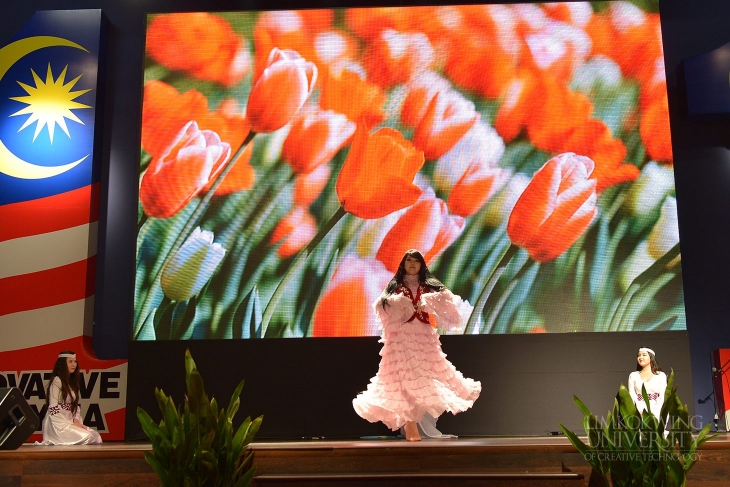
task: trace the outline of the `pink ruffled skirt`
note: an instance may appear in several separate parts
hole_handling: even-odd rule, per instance
[[[385,325],[379,370],[364,392],[360,393],[353,401],[354,410],[362,417],[371,422],[381,421],[392,430],[397,430],[408,421],[420,421],[426,412],[436,418],[446,411],[456,414],[470,408],[481,392],[481,383],[463,376],[447,359],[442,351],[438,333],[432,327],[415,319],[410,322]]]

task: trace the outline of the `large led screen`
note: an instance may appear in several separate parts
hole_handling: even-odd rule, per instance
[[[468,303],[462,330],[449,333],[486,334],[686,329],[664,64],[657,3],[598,2],[212,13],[151,14],[147,22],[137,239],[134,340],[363,336],[380,334],[372,306],[394,274],[406,249],[420,249],[432,273]]]

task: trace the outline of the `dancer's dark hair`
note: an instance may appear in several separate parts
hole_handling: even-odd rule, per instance
[[[396,288],[403,284],[403,278],[406,274],[405,267],[405,261],[408,256],[418,259],[421,264],[419,272],[419,282],[424,283],[435,291],[441,291],[447,288],[445,285],[431,274],[427,266],[423,256],[417,249],[409,249],[404,255],[399,265],[397,272],[388,284],[381,295],[381,302],[384,308],[387,304],[387,298],[392,295]]]
[[[660,371],[662,370],[659,365],[656,359],[654,354],[650,352],[647,352],[648,355],[650,360],[650,365],[652,373],[655,375]],[[637,363],[636,370],[641,372],[642,368],[642,367]],[[641,348],[647,348],[645,347],[641,347],[640,349],[641,351]]]
[[[46,403],[48,406],[50,399],[50,390],[55,377],[59,377],[61,384],[61,398],[62,402],[66,402],[67,398],[71,397],[72,390],[74,398],[72,402],[72,407],[71,414],[75,414],[78,407],[79,399],[80,369],[78,362],[75,371],[70,374],[68,370],[67,357],[58,357],[53,369],[51,377],[46,390]],[[62,351],[59,355],[75,355],[74,351]]]

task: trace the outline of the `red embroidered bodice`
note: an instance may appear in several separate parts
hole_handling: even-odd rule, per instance
[[[410,299],[414,307],[414,314],[405,322],[409,322],[417,318],[420,322],[430,325],[430,322],[428,313],[416,310],[417,305],[422,295],[431,291],[430,287],[420,282],[415,295],[405,284],[398,286],[395,291],[396,294],[402,294]]]

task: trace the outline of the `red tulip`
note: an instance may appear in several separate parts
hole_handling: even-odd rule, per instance
[[[422,32],[401,33],[391,29],[386,29],[371,43],[365,57],[365,64],[369,75],[368,78],[381,87],[387,89],[399,84],[408,82],[415,74],[429,69],[434,60],[434,51],[427,37]]]
[[[296,254],[307,245],[317,233],[316,221],[306,208],[298,207],[294,207],[278,224],[274,230],[271,237],[270,242],[273,245],[283,241],[278,250],[278,254],[283,258],[288,258]]]
[[[200,130],[210,130],[218,134],[222,142],[228,143],[234,150],[238,148],[250,131],[250,127],[243,114],[239,111],[237,103],[232,100],[225,100],[215,112],[211,113],[208,108],[208,101],[205,96],[196,90],[190,90],[181,94],[173,87],[161,81],[153,80],[145,84],[142,119],[142,147],[154,158],[159,157],[175,139],[183,127],[190,121],[196,121]]]
[[[175,13],[155,16],[150,23],[147,34],[147,50],[151,58],[169,69],[185,71],[200,79],[218,82],[228,87],[232,86],[240,82],[250,70],[251,64],[250,55],[243,41],[223,18],[209,13]]]
[[[595,165],[591,159],[571,153],[564,153],[553,158],[534,174],[531,181],[518,200],[510,216],[507,228],[508,236],[514,244],[527,250],[530,256],[538,262],[546,262],[554,259],[564,252],[578,240],[588,228],[597,212],[596,180],[591,178]]]
[[[475,162],[466,171],[453,188],[448,198],[448,207],[453,214],[465,217],[473,215],[483,207],[484,205],[502,185],[508,174],[501,168]]]
[[[404,124],[411,127],[415,127],[423,118],[429,105],[437,93],[451,89],[451,87],[448,81],[439,75],[431,71],[427,71],[418,76],[409,84],[408,91],[401,109],[401,119]]]
[[[673,163],[673,156],[669,126],[669,114],[668,101],[666,93],[665,86],[661,85],[657,91],[661,94],[654,97],[643,110],[640,123],[640,135],[649,156],[656,161],[669,164]]]
[[[262,12],[257,18],[254,30],[254,44],[255,58],[253,78],[255,84],[269,64],[269,55],[274,48],[281,50],[290,50],[295,51],[305,58],[311,60],[313,55],[311,35],[305,27],[305,21],[300,11],[288,10]]]
[[[317,199],[324,189],[329,181],[332,169],[329,164],[322,164],[310,173],[302,174],[298,175],[295,182],[294,191],[294,203],[299,206],[306,207],[313,203]]]
[[[313,106],[306,109],[301,110],[294,120],[290,131],[283,145],[282,152],[282,158],[288,162],[295,173],[308,173],[326,162],[330,161],[334,156],[352,136],[355,132],[356,124],[348,120],[346,116],[332,111],[325,111]]]
[[[416,248],[421,251],[428,265],[453,243],[463,230],[465,225],[465,219],[459,216],[449,214],[446,203],[440,199],[435,197],[433,190],[429,188],[417,202],[403,214],[384,239],[376,256],[391,272],[395,273],[403,256],[408,249]]]
[[[371,128],[384,120],[385,116],[383,106],[386,101],[386,96],[378,86],[366,80],[361,72],[362,68],[354,64],[348,64],[336,70],[330,69],[328,75],[323,80],[319,101],[321,107],[325,110],[331,110],[346,115],[348,119]]]
[[[437,160],[433,172],[434,188],[440,193],[449,193],[464,175],[469,168],[475,164],[486,167],[497,167],[505,151],[505,145],[502,139],[492,127],[482,122],[477,122],[467,134],[448,152]]]
[[[322,75],[322,79],[326,79],[329,72],[329,67],[348,62],[358,58],[358,42],[354,37],[342,31],[333,29],[318,33],[314,38],[313,43],[317,64]]]
[[[385,269],[381,263],[373,259],[361,259],[353,255],[349,254],[342,259],[324,293],[317,304],[314,312],[312,335],[316,337],[336,337],[375,336],[379,334],[379,329],[373,311],[372,306],[393,275]]]
[[[217,189],[214,196],[220,196],[229,194],[235,192],[247,190],[253,187],[255,180],[255,172],[253,168],[249,163],[253,153],[254,143],[252,142],[245,147],[240,156]],[[209,183],[205,187],[204,191],[210,190],[215,183],[215,179],[211,179]]]
[[[475,109],[474,104],[455,91],[450,90],[436,94],[429,104],[423,119],[419,122],[414,131],[413,140],[415,146],[424,151],[424,155],[427,160],[437,159],[450,150],[469,130],[481,117]]]
[[[423,153],[418,150],[396,130],[389,128],[381,128],[371,135],[364,127],[360,127],[356,133],[350,151],[338,177],[336,188],[340,204],[347,212],[364,219],[377,219],[413,204],[421,194],[422,190],[412,182],[424,162]]]
[[[146,215],[158,218],[167,218],[175,214],[204,189],[206,185],[220,173],[231,154],[230,144],[222,142],[216,133],[208,130],[199,130],[196,122],[192,121],[185,125],[173,142],[161,156],[152,160],[142,179],[140,190],[140,200]]]
[[[317,78],[317,68],[312,62],[308,62],[295,51],[284,51],[274,48],[269,55],[267,67],[253,87],[249,96],[246,116],[255,132],[271,132],[283,127],[289,122],[304,104],[314,88]]]

